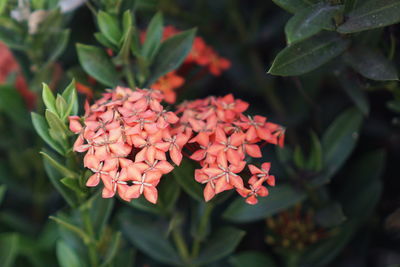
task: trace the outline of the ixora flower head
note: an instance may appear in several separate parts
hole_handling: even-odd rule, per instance
[[[199,162],[202,168],[194,170],[194,180],[206,185],[204,191],[204,197],[207,202],[217,194],[226,190],[235,189],[250,204],[257,204],[257,197],[269,195],[265,183],[274,187],[275,177],[269,174],[270,163],[263,163],[260,168],[253,165],[247,165],[251,174],[246,186],[240,175],[246,166],[245,156],[257,158],[262,157],[259,143],[283,144],[284,129],[260,116],[250,117],[243,114],[249,104],[230,95],[223,97],[211,97],[181,104],[176,112],[166,111],[160,103],[165,97],[160,91],[151,89],[137,89],[133,91],[128,88],[118,87],[107,92],[91,106],[85,105],[85,114],[82,118],[75,116],[70,117],[70,130],[79,135],[74,145],[74,151],[85,152],[84,165],[94,173],[87,181],[87,186],[97,186],[101,180],[104,184],[103,197],[107,198],[112,197],[117,193],[122,199],[129,201],[143,195],[149,202],[156,203],[158,194],[156,187],[163,175],[169,173],[174,169],[169,160],[176,165],[181,165],[183,148],[194,151],[190,158]]]
[[[198,161],[202,168],[195,171],[195,180],[206,185],[204,191],[204,197],[207,202],[217,194],[227,190],[234,189],[242,196],[246,198],[246,202],[250,204],[256,204],[258,196],[268,196],[268,191],[264,184],[275,186],[275,177],[269,174],[270,163],[263,163],[260,168],[253,165],[248,165],[251,174],[247,187],[240,175],[246,166],[246,157],[261,158],[262,154],[259,144],[266,143],[283,145],[284,137],[284,129],[280,126],[267,121],[266,117],[258,116],[250,117],[243,114],[248,107],[248,103],[235,98],[230,94],[223,97],[211,97],[181,104],[177,112],[180,116],[179,126],[174,131],[192,135],[188,146],[195,152],[191,155],[191,159]]]

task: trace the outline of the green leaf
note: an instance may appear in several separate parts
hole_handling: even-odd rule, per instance
[[[340,10],[342,6],[337,5],[333,6],[328,3],[319,3],[312,6],[303,9],[296,13],[288,22],[285,27],[285,31],[287,39],[288,44],[294,43],[308,38],[318,33],[323,29],[334,29],[333,16]]]
[[[193,198],[198,201],[203,202],[204,200],[203,195],[203,191],[200,184],[194,180],[194,168],[191,162],[188,160],[183,159],[182,163],[179,167],[175,167],[172,173],[174,177],[177,182],[187,194],[188,194]]]
[[[304,200],[307,195],[303,192],[295,190],[294,188],[287,184],[283,184],[269,189],[269,194],[267,197],[259,198],[259,202],[255,205],[250,205],[245,202],[242,198],[238,198],[230,204],[223,214],[223,217],[228,220],[238,223],[246,223],[264,219],[290,207]]]
[[[81,44],[77,44],[77,48],[79,60],[83,68],[88,74],[92,76],[97,80],[106,85],[112,87],[116,86],[118,83],[118,75],[116,70],[113,64],[108,56],[104,50],[97,47],[86,45]]]
[[[3,13],[7,5],[8,0],[0,0],[0,15]]]
[[[101,32],[107,39],[109,41],[114,44],[118,46],[122,35],[117,19],[111,15],[103,11],[99,11],[97,15],[97,19],[99,27]]]
[[[31,112],[31,116],[33,125],[35,129],[38,134],[50,147],[56,151],[61,155],[65,155],[65,152],[62,146],[61,146],[50,137],[48,127],[49,127],[44,117],[34,112]]]
[[[363,118],[362,113],[357,109],[351,108],[339,115],[326,131],[322,139],[322,146],[324,153],[324,169],[323,173],[314,179],[311,183],[314,186],[319,186],[330,181],[330,179],[340,168],[345,162],[353,150],[357,141]]]
[[[4,198],[7,188],[5,185],[0,185],[0,206]]]
[[[116,45],[115,45],[108,40],[102,33],[98,32],[99,33],[95,33],[94,35],[97,41],[104,46],[110,48],[114,50],[118,50],[117,49]]]
[[[70,170],[66,167],[64,166],[55,159],[50,156],[50,155],[43,151],[41,151],[40,154],[42,154],[45,160],[46,160],[61,174],[67,177],[76,178],[78,177],[78,174]]]
[[[83,193],[82,192],[82,190],[79,184],[79,183],[78,179],[74,178],[66,177],[60,180],[62,184],[63,184],[70,189],[79,194]]]
[[[18,23],[12,19],[8,17],[4,16],[0,17],[0,41],[4,42],[9,48],[17,50],[24,50],[27,48],[24,46],[24,42],[23,39],[24,33],[21,29],[20,25],[18,25]]]
[[[75,86],[75,80],[73,79],[70,84],[66,87],[62,94],[63,99],[64,98],[68,105],[66,112],[66,113],[63,119],[65,120],[68,116],[75,115],[77,116],[79,107],[78,98]]]
[[[157,53],[161,45],[161,41],[163,33],[163,17],[161,12],[158,12],[151,20],[146,32],[146,38],[142,48],[142,56],[143,56],[150,62],[152,61],[154,57]]]
[[[45,115],[47,122],[49,126],[49,132],[50,136],[64,147],[68,146],[67,145],[67,134],[68,130],[66,126],[62,120],[54,113],[49,110],[45,110]]]
[[[363,76],[369,79],[381,81],[394,80],[398,80],[397,70],[393,64],[379,51],[363,46],[356,46],[347,52],[344,57],[345,60],[352,68]]]
[[[236,248],[239,244],[245,234],[245,232],[241,230],[231,227],[223,227],[216,231],[211,237],[209,241],[205,242],[204,247],[200,252],[198,258],[193,261],[194,264],[199,265],[204,265],[221,259],[231,254]]]
[[[323,162],[322,147],[317,135],[316,136],[315,132],[311,132],[311,137],[312,143],[310,155],[306,165],[308,169],[313,171],[318,172],[322,169]]]
[[[298,11],[298,10],[302,10],[304,8],[308,7],[308,4],[303,0],[272,0],[274,3],[283,9],[291,13],[294,13]]]
[[[90,213],[95,231],[96,232],[98,237],[101,238],[101,237],[106,226],[109,221],[110,218],[114,207],[115,201],[113,198],[109,199],[101,198],[101,194],[97,194],[93,202],[93,206],[90,209]]]
[[[48,62],[53,62],[63,53],[66,48],[68,44],[70,34],[70,30],[66,29],[59,33],[55,34],[52,38],[53,43],[48,45],[48,48],[50,52],[48,56]]]
[[[348,18],[343,24],[338,27],[338,32],[343,33],[352,33],[371,29],[384,27],[388,25],[394,24],[400,22],[400,1],[396,0],[367,0],[362,4],[348,14]]]
[[[49,219],[54,221],[61,226],[66,229],[67,229],[72,232],[79,236],[84,242],[85,244],[89,244],[91,241],[91,240],[90,236],[83,231],[80,227],[73,224],[65,219],[61,218],[62,217],[49,216]]]
[[[332,203],[320,209],[319,209],[315,215],[315,221],[321,226],[325,228],[329,228],[337,226],[343,223],[346,219],[346,217],[343,212],[341,205],[338,203]]]
[[[302,169],[305,167],[305,159],[301,148],[298,144],[295,148],[294,153],[294,162],[297,168]]]
[[[134,215],[123,214],[120,218],[121,225],[125,237],[131,242],[140,250],[149,256],[161,262],[173,265],[182,265],[182,263],[177,252],[161,230],[159,225],[157,225],[155,221],[149,217]]]
[[[58,113],[57,112],[55,104],[55,98],[51,90],[46,83],[42,83],[43,88],[42,91],[42,98],[45,105],[47,109],[54,113]]]
[[[17,124],[24,128],[29,128],[30,124],[29,123],[29,118],[27,113],[27,109],[26,105],[23,100],[20,93],[14,87],[6,85],[0,85],[0,111],[4,112],[8,117],[12,119],[13,123]]]
[[[18,253],[19,241],[19,237],[17,233],[1,233],[0,236],[0,265],[3,267],[10,267],[14,266],[14,263]]]
[[[110,265],[118,253],[121,245],[121,232],[118,232],[114,234],[112,239],[109,245],[109,247],[105,256],[104,262],[99,266],[101,267],[105,267]]]
[[[232,256],[229,261],[233,266],[234,267],[244,267],[242,266],[251,267],[276,267],[278,266],[275,262],[271,256],[270,256],[265,252],[262,253],[257,251],[246,251],[238,253]]]
[[[67,110],[67,104],[64,98],[59,94],[57,94],[56,101],[55,100],[57,112],[60,116],[60,118],[64,118]]]
[[[57,255],[58,263],[59,263],[61,267],[81,267],[82,265],[80,260],[76,252],[71,248],[63,241],[59,240],[56,247],[57,249]]]
[[[196,29],[191,29],[177,34],[169,38],[162,43],[160,48],[156,56],[152,65],[151,71],[152,75],[147,83],[150,85],[154,82],[160,77],[173,70],[179,67],[188,54],[191,50],[196,31]]]
[[[130,27],[133,27],[133,19],[132,12],[131,10],[127,10],[123,13],[122,24],[123,32],[125,35],[128,31]]]
[[[339,35],[327,32],[323,32],[319,34],[301,42],[296,43],[285,48],[277,55],[268,73],[273,75],[290,76],[300,75],[311,71],[319,67],[344,52],[349,45],[349,40],[345,40]]]
[[[357,82],[356,80],[351,77],[349,77],[347,72],[342,72],[338,77],[339,82],[346,93],[351,99],[357,107],[364,115],[368,115],[370,107],[369,104],[367,96],[363,89]]]

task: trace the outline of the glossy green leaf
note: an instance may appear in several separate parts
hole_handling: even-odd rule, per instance
[[[108,56],[104,50],[97,47],[86,45],[81,44],[77,44],[77,48],[79,60],[83,68],[86,72],[97,80],[106,85],[112,87],[116,86],[118,83],[118,75],[116,70],[113,64]]]
[[[49,127],[44,117],[32,111],[31,116],[33,125],[36,131],[41,138],[53,149],[59,153],[59,154],[64,155],[65,151],[64,151],[63,147],[53,140],[54,139],[50,136],[48,128],[50,128]]]
[[[80,187],[78,179],[71,178],[69,177],[65,177],[60,180],[60,182],[70,189],[79,194],[82,193],[82,189]]]
[[[203,202],[204,200],[203,195],[203,191],[201,185],[197,182],[195,181],[194,176],[194,167],[189,160],[184,159],[179,167],[175,167],[172,173],[175,179],[185,192],[198,201]]]
[[[288,44],[298,42],[308,38],[318,33],[323,29],[334,29],[333,16],[340,10],[342,6],[336,5],[331,5],[328,3],[318,3],[314,5],[303,9],[295,13],[295,14],[287,23],[285,27],[285,31]]]
[[[18,253],[19,241],[19,236],[15,233],[1,233],[0,236],[0,266],[5,267],[10,267],[14,266],[14,263]]]
[[[306,1],[302,0],[272,0],[275,4],[279,6],[283,9],[291,13],[294,13],[305,8],[309,6]]]
[[[157,225],[155,221],[142,215],[143,216],[131,216],[125,215],[120,217],[121,226],[125,237],[131,242],[140,250],[149,256],[161,262],[174,265],[181,265],[182,263],[177,252],[161,230],[159,225]]]
[[[40,154],[42,154],[45,159],[61,174],[67,177],[71,177],[77,178],[78,176],[76,173],[70,170],[61,163],[56,160],[47,153],[43,151],[41,151]]]
[[[338,77],[339,82],[341,85],[346,94],[347,94],[357,107],[364,115],[368,115],[370,107],[368,99],[366,94],[363,89],[357,81],[350,77],[349,77],[347,72],[343,72],[345,73],[341,73]]]
[[[315,186],[321,185],[330,181],[331,177],[336,173],[345,162],[352,152],[356,144],[363,119],[362,113],[357,109],[351,108],[339,115],[326,131],[322,139],[322,146],[324,154],[324,169],[323,173],[314,179],[311,183]]]
[[[83,266],[76,252],[63,241],[59,240],[56,247],[58,263],[59,263],[61,267],[79,267]]]
[[[162,43],[160,48],[153,62],[151,69],[152,76],[151,76],[147,84],[151,84],[154,82],[160,77],[169,72],[179,67],[188,54],[191,50],[196,31],[196,29],[192,29],[185,31],[181,32],[167,39]]]
[[[245,202],[243,198],[238,198],[231,203],[228,207],[223,214],[223,217],[228,220],[239,223],[245,223],[260,220],[273,215],[294,205],[304,200],[307,195],[303,192],[299,191],[287,184],[285,185],[283,184],[269,189],[269,194],[267,197],[259,198],[259,202],[255,205],[250,205]]]
[[[48,44],[49,49],[48,62],[53,62],[63,53],[66,48],[67,47],[70,35],[70,31],[71,30],[67,29],[63,31],[54,35],[52,38],[53,39],[51,44]]]
[[[319,34],[301,42],[296,43],[285,48],[277,55],[268,73],[281,76],[291,76],[300,75],[311,71],[330,61],[332,59],[344,52],[349,45],[349,40],[343,39],[341,36],[334,33],[324,32]]]
[[[400,22],[400,1],[396,0],[366,0],[355,9],[349,13],[347,18],[345,22],[336,29],[341,33],[352,33],[371,29],[384,27],[388,25],[394,24]]]
[[[319,209],[315,215],[315,221],[321,226],[328,229],[329,228],[337,226],[341,224],[346,220],[346,216],[344,215],[343,210],[340,204],[338,203],[332,203],[320,209]]]
[[[311,152],[306,165],[308,169],[316,172],[320,171],[322,168],[323,162],[322,147],[317,135],[313,132],[311,132]]]
[[[64,119],[65,119],[69,116],[78,114],[79,105],[78,98],[75,86],[75,80],[73,79],[70,84],[66,87],[62,94],[63,99],[64,98],[68,105],[67,108],[65,115],[63,118]]]
[[[99,32],[95,33],[94,34],[94,35],[97,41],[104,46],[108,48],[110,48],[114,50],[117,50],[117,46],[110,42],[104,35],[105,34],[103,34]]]
[[[274,259],[265,252],[251,251],[246,251],[238,253],[232,256],[229,261],[233,266],[234,267],[244,267],[242,266],[251,267],[275,267],[279,266],[275,263]]]
[[[211,235],[210,239],[205,243],[197,259],[194,259],[193,263],[197,265],[204,265],[221,259],[231,254],[237,247],[244,236],[245,232],[241,230],[231,227],[225,227],[221,228]]]
[[[68,107],[67,108],[67,104],[64,98],[59,94],[57,94],[56,99],[56,106],[57,114],[61,115],[60,116],[60,118],[62,118],[64,117]]]
[[[118,24],[118,20],[116,18],[109,14],[103,11],[99,11],[97,15],[97,21],[101,32],[108,40],[109,41],[115,45],[119,45],[120,40],[122,36],[122,33]]]
[[[0,206],[4,198],[7,188],[5,185],[0,185]]]
[[[398,76],[397,71],[394,65],[379,51],[363,46],[356,46],[347,52],[344,57],[345,60],[352,68],[363,76],[369,79],[381,81],[392,80],[398,80]]]
[[[42,96],[43,102],[48,110],[49,110],[54,113],[58,113],[57,112],[55,104],[55,98],[53,93],[47,84],[43,83],[42,85],[43,87],[42,92]]]
[[[50,136],[64,147],[66,147],[67,143],[67,134],[68,130],[66,126],[62,120],[54,113],[49,110],[45,110],[45,117],[47,122],[49,126],[49,132]]]
[[[164,28],[163,27],[163,17],[162,15],[159,11],[151,20],[146,32],[146,38],[142,48],[142,56],[144,56],[147,60],[151,62],[158,51],[161,45],[161,42]]]
[[[126,10],[123,15],[122,22],[123,34],[126,34],[131,26],[132,28],[133,26],[133,18],[132,11],[130,10]]]

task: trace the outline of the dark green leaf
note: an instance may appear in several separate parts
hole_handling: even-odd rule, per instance
[[[18,50],[22,50],[26,49],[26,48],[23,43],[23,38],[22,38],[24,33],[21,30],[18,24],[12,19],[8,17],[3,16],[1,17],[0,18],[0,41],[4,42],[9,48]]]
[[[74,172],[70,170],[61,163],[57,161],[57,160],[53,158],[48,154],[42,151],[43,152],[40,152],[49,163],[61,174],[67,177],[76,178],[79,176]]]
[[[115,200],[111,198],[112,199],[106,199],[101,197],[101,194],[97,194],[94,199],[93,204],[90,208],[90,213],[92,220],[93,224],[93,228],[94,228],[99,238],[101,237],[106,226],[109,221],[110,217],[112,213],[115,202]]]
[[[99,11],[97,15],[97,19],[100,30],[103,35],[113,44],[118,46],[122,35],[121,31],[118,24],[118,20],[116,18],[109,14],[103,11]]]
[[[59,263],[61,267],[81,267],[82,265],[78,256],[74,250],[67,245],[64,241],[60,240],[57,243],[57,258]]]
[[[394,112],[399,113],[400,113],[400,100],[392,100],[388,102],[387,103],[387,107]]]
[[[400,21],[400,1],[396,0],[367,0],[362,4],[348,14],[348,18],[343,24],[338,27],[338,31],[341,33],[352,33],[371,29],[378,28],[397,23]]]
[[[184,159],[179,167],[175,167],[172,173],[175,179],[185,192],[198,201],[203,202],[204,200],[203,195],[203,191],[200,184],[194,180],[194,168],[190,161]]]
[[[121,245],[121,232],[118,232],[114,234],[114,235],[111,242],[110,242],[108,250],[103,263],[99,266],[101,267],[105,267],[110,265],[118,253]]]
[[[106,38],[103,33],[97,32],[99,33],[95,33],[94,35],[97,41],[101,44],[106,47],[111,48],[115,50],[117,50],[117,47]]]
[[[230,262],[234,267],[244,267],[242,266],[251,267],[276,267],[278,266],[275,262],[271,256],[270,256],[265,252],[262,253],[257,251],[245,251],[237,254],[231,257]]]
[[[305,167],[305,161],[303,153],[301,148],[298,144],[295,148],[294,153],[294,162],[297,168],[302,169]]]
[[[78,179],[71,178],[69,177],[65,177],[60,180],[62,184],[66,185],[65,186],[79,194],[82,193],[82,189],[80,187]]]
[[[335,174],[348,158],[353,150],[358,139],[359,132],[363,118],[362,114],[358,109],[352,108],[345,111],[338,117],[335,120],[326,131],[322,140],[322,146],[324,154],[324,170],[322,174],[314,179],[312,183],[315,187],[323,184],[329,182],[331,177]]]
[[[48,61],[51,62],[55,61],[64,51],[66,48],[69,40],[70,32],[70,31],[71,30],[67,29],[63,31],[54,35],[52,38],[53,43],[49,45],[50,49],[49,52]]]
[[[209,241],[205,242],[204,247],[200,252],[198,258],[193,261],[194,264],[199,265],[204,265],[221,259],[231,254],[236,248],[239,244],[245,234],[245,232],[241,230],[231,227],[225,227],[218,230],[211,236]]]
[[[44,117],[32,111],[31,116],[33,125],[36,131],[41,138],[52,148],[59,153],[59,154],[64,155],[65,152],[62,146],[61,146],[51,138],[49,134],[48,127],[49,127]]]
[[[260,220],[273,215],[294,205],[304,200],[306,196],[304,192],[297,191],[289,185],[279,185],[269,190],[269,194],[267,197],[259,198],[259,202],[255,205],[250,205],[245,202],[242,198],[238,198],[230,204],[223,214],[223,217],[228,220],[239,223],[245,223]]]
[[[392,80],[398,80],[397,71],[395,67],[380,51],[374,50],[370,48],[362,46],[358,46],[351,49],[346,53],[344,58],[347,63],[356,71],[365,77],[369,79],[381,81]]]
[[[294,43],[308,38],[318,33],[323,29],[334,29],[333,16],[339,11],[342,6],[338,5],[334,6],[327,3],[319,3],[312,6],[303,9],[296,13],[288,22],[285,27],[285,31],[288,44]]]
[[[27,128],[29,127],[29,119],[26,105],[23,100],[20,94],[15,87],[4,85],[0,85],[0,111],[4,112],[8,116],[13,120],[13,123],[15,123],[22,127]]]
[[[369,106],[368,98],[367,98],[366,94],[361,87],[357,82],[357,81],[350,77],[348,77],[347,73],[341,73],[338,77],[339,82],[342,86],[344,90],[351,99],[355,104],[360,111],[365,115],[368,115],[370,107]]]
[[[344,52],[349,44],[349,40],[345,40],[339,35],[332,33],[324,32],[302,42],[299,42],[287,47],[280,52],[275,59],[268,73],[273,75],[288,76],[292,76],[304,74],[317,68]]]
[[[275,4],[279,6],[283,9],[291,13],[294,13],[304,8],[308,7],[308,4],[303,0],[272,0]]]
[[[337,203],[333,203],[326,206],[321,209],[319,209],[315,215],[315,219],[317,223],[321,226],[325,228],[329,228],[337,226],[344,222],[346,219],[346,217],[343,212],[341,205]]]
[[[78,236],[83,240],[85,244],[87,244],[91,242],[91,240],[90,236],[83,231],[80,227],[73,224],[73,223],[69,221],[68,222],[66,218],[62,218],[61,216],[57,217],[53,216],[49,216],[49,220],[50,219],[54,221],[61,226],[66,229],[74,233]]]
[[[156,56],[152,65],[152,75],[149,80],[147,84],[151,84],[154,82],[160,77],[169,72],[179,67],[188,54],[191,50],[196,31],[196,29],[192,29],[190,30],[184,31],[169,38],[162,43],[160,48]]]
[[[125,234],[124,236],[136,246],[140,250],[145,253],[149,256],[161,262],[174,265],[181,265],[182,263],[177,252],[169,241],[165,236],[160,229],[160,226],[155,223],[155,221],[150,218],[147,218],[143,216],[130,216],[123,214],[125,215],[120,217],[120,221],[122,226],[122,229]]]
[[[118,75],[116,70],[113,64],[108,56],[105,51],[97,47],[80,44],[77,44],[77,48],[79,60],[83,68],[88,74],[92,76],[97,80],[106,85],[112,87],[116,86],[118,83]]]
[[[4,198],[7,188],[5,185],[0,185],[0,206]]]
[[[317,135],[313,132],[311,132],[311,139],[312,141],[311,146],[311,150],[309,158],[307,162],[307,167],[308,169],[313,171],[318,172],[322,169],[322,163],[323,159],[322,152],[322,147],[319,140]]]
[[[14,262],[16,258],[18,253],[19,241],[19,236],[15,233],[1,233],[0,236],[0,265],[3,267],[10,267],[14,266]]]
[[[163,34],[163,17],[162,15],[159,11],[151,20],[146,32],[146,38],[142,48],[142,56],[143,56],[150,62],[152,61],[154,57],[157,53],[159,48],[160,48],[162,36]]]

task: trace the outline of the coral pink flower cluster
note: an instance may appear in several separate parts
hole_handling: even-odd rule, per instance
[[[242,113],[248,108],[248,103],[235,98],[230,94],[223,97],[211,97],[181,104],[177,112],[180,116],[180,125],[178,129],[183,133],[193,135],[188,144],[195,152],[191,155],[191,159],[198,161],[202,168],[195,170],[195,180],[205,185],[204,194],[205,201],[209,201],[217,194],[227,190],[234,189],[242,196],[246,198],[246,202],[250,204],[256,204],[258,196],[264,197],[269,193],[263,182],[271,186],[275,185],[275,177],[269,174],[270,163],[263,163],[261,169],[253,165],[247,165],[252,175],[248,182],[247,188],[240,175],[246,166],[246,157],[260,158],[262,155],[259,143],[267,143],[283,145],[284,135],[284,129],[278,125],[267,121],[265,117],[259,116],[246,116]]]
[[[187,142],[186,136],[182,134],[172,134],[171,130],[173,125],[177,123],[179,119],[173,112],[166,111],[160,103],[163,98],[162,92],[155,90],[139,90],[133,91],[128,88],[117,87],[116,89],[106,93],[91,106],[87,104],[84,109],[86,113],[82,119],[76,116],[70,117],[70,130],[79,135],[74,145],[74,151],[87,153],[84,157],[84,166],[88,168],[94,173],[87,181],[87,186],[97,186],[101,180],[104,185],[102,196],[107,199],[117,194],[126,201],[137,198],[143,194],[148,201],[156,203],[158,195],[156,187],[163,175],[172,171],[174,167],[168,162],[167,155],[177,165],[181,164],[182,156],[181,149]]]
[[[231,64],[229,60],[218,55],[218,54],[211,46],[207,45],[203,38],[197,36],[194,40],[191,51],[183,62],[183,66],[177,71],[170,72],[162,77],[151,86],[151,88],[161,90],[165,95],[165,101],[169,103],[175,103],[176,99],[176,95],[175,90],[184,84],[185,80],[179,73],[191,65],[198,65],[204,67],[206,71],[215,76],[219,76],[224,71],[230,68]],[[165,27],[164,26],[163,36],[163,40],[179,33],[179,30],[170,25]],[[143,43],[145,39],[145,32],[143,32],[141,38]]]

